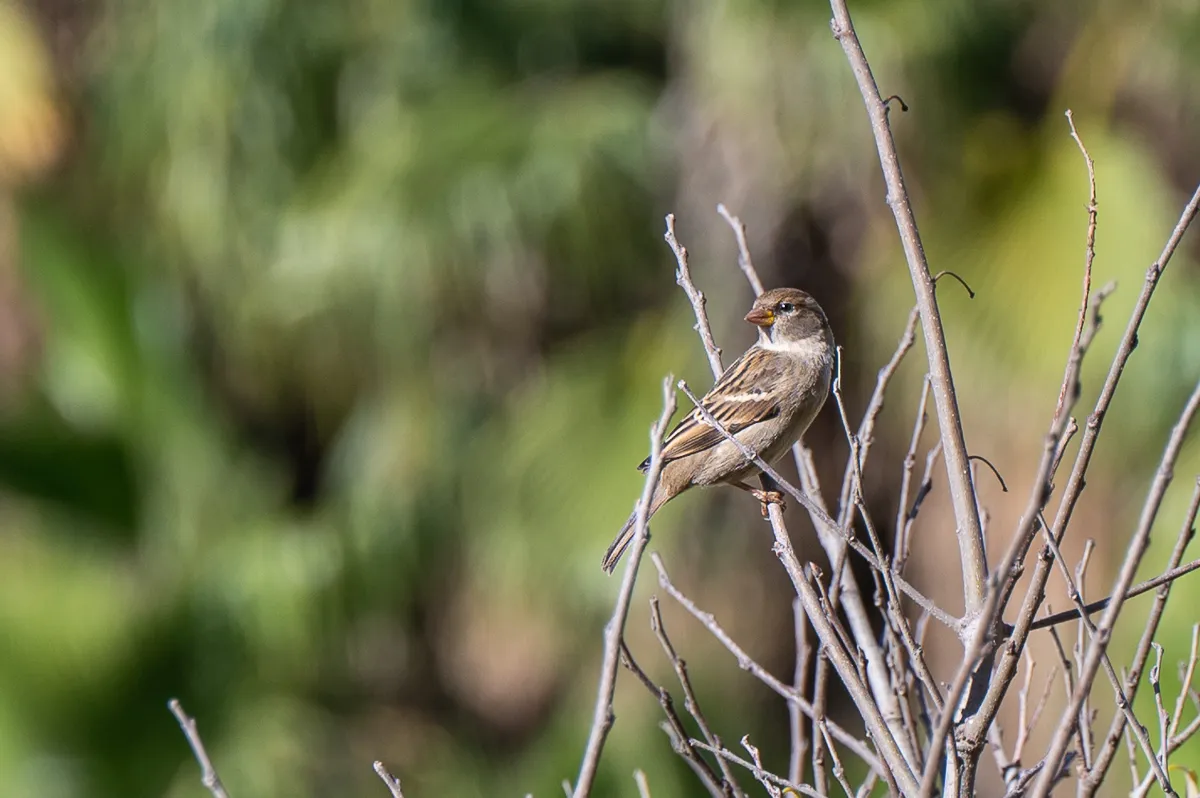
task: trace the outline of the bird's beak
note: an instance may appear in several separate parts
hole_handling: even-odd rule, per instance
[[[744,317],[746,321],[760,327],[770,327],[775,321],[775,314],[768,308],[755,307]]]

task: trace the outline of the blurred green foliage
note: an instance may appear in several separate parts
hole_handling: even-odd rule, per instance
[[[640,490],[636,470],[668,371],[704,386],[706,371],[660,235],[662,213],[675,209],[730,359],[750,337],[733,322],[749,303],[714,203],[725,200],[747,221],[764,278],[808,287],[830,311],[844,354],[851,412],[859,410],[912,301],[863,111],[823,5],[744,0],[713,5],[637,0],[292,0],[0,3],[0,796],[203,795],[197,771],[165,705],[175,695],[194,716],[233,796],[381,795],[370,761],[384,759],[413,795],[553,795],[575,772],[590,716],[601,631],[616,585],[598,571],[599,556]],[[1060,114],[1071,106],[1096,163],[1101,207],[1095,285],[1119,281],[1087,369],[1082,407],[1094,397],[1141,280],[1200,173],[1199,18],[1187,0],[863,2],[850,5],[884,92],[899,91],[913,110],[892,115],[931,263],[957,271],[980,295],[972,302],[947,282],[940,291],[971,446],[988,453],[1021,492],[1053,407],[1078,303],[1087,189],[1084,165]],[[1089,594],[1103,593],[1183,397],[1200,374],[1200,297],[1191,240],[1172,264],[1108,421],[1075,537],[1100,541]],[[763,540],[740,531],[759,528],[744,499],[713,494],[665,511],[653,538],[686,588],[778,673],[790,673],[790,599]],[[772,764],[786,762],[785,710],[686,619],[665,609],[717,732],[730,741],[749,732]],[[632,768],[644,768],[657,798],[696,794],[697,786],[657,728],[658,706],[631,681],[623,681],[597,794],[633,795]],[[872,501],[890,508],[922,371],[918,346],[889,401],[872,466]],[[1200,460],[1193,444],[1182,461],[1144,573],[1164,561]],[[1185,652],[1199,590],[1184,581],[1160,637],[1171,659]],[[811,435],[831,485],[846,447],[828,410]],[[648,671],[671,683],[638,608],[630,638]],[[1131,605],[1125,640],[1138,634],[1146,603]],[[989,492],[1001,520],[1022,501]],[[936,571],[942,553],[917,550],[913,559]],[[1196,744],[1172,760],[1200,767]]]

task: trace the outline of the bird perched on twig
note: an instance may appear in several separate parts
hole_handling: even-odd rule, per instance
[[[722,426],[765,461],[772,464],[798,440],[821,409],[830,390],[834,355],[833,335],[824,311],[810,295],[795,288],[777,288],[762,293],[744,319],[760,328],[758,341],[725,371],[700,403]],[[781,493],[754,488],[744,481],[759,474],[761,470],[695,409],[670,433],[663,444],[661,471],[647,513],[648,520],[661,506],[692,486],[732,485],[750,493],[762,502],[764,516],[768,503],[783,503]],[[610,574],[634,536],[636,511],[620,530],[603,558],[603,569]],[[649,457],[638,468],[645,472],[649,466]]]

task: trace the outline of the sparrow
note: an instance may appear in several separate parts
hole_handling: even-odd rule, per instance
[[[835,348],[832,331],[822,307],[807,293],[794,288],[775,288],[758,296],[744,320],[758,327],[758,340],[726,370],[699,403],[729,432],[768,463],[773,463],[801,437],[822,407],[830,391]],[[662,466],[647,512],[647,520],[667,502],[693,486],[731,485],[748,492],[761,501],[764,516],[769,503],[783,504],[782,495],[776,491],[759,490],[745,483],[762,471],[695,409],[674,428],[664,441],[661,452]],[[633,538],[637,512],[625,523],[603,557],[602,568],[610,574]],[[639,465],[639,471],[649,470],[649,457]]]

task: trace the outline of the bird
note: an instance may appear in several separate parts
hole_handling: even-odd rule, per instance
[[[772,464],[802,436],[821,409],[830,391],[835,352],[834,337],[826,315],[813,296],[797,288],[774,288],[759,295],[744,319],[758,328],[758,340],[724,372],[699,402],[711,416],[764,461]],[[646,512],[647,521],[668,501],[694,486],[732,485],[751,494],[761,502],[764,517],[769,503],[784,504],[779,491],[761,490],[745,483],[762,471],[716,428],[708,423],[696,408],[669,433],[662,446],[660,473]],[[632,513],[603,556],[602,567],[610,575],[634,536],[637,512]],[[649,469],[649,456],[637,467],[644,472]]]

